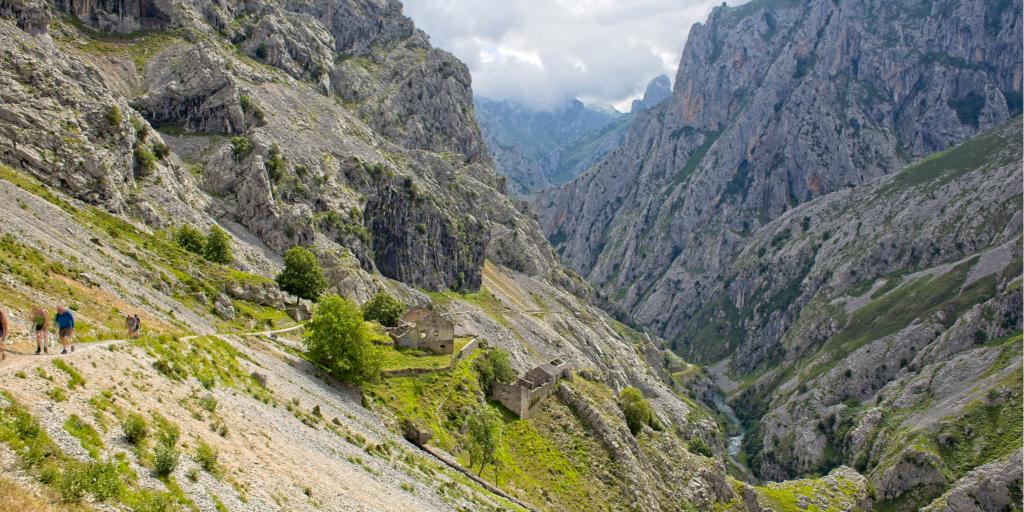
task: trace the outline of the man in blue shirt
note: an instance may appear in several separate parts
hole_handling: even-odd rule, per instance
[[[59,333],[60,342],[63,348],[61,354],[68,354],[69,339],[74,335],[74,317],[70,310],[61,305],[58,308],[55,320]],[[69,351],[73,352],[75,350],[72,344]]]

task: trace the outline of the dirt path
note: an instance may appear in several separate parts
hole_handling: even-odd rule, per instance
[[[64,357],[72,360],[79,356],[115,345],[131,341],[127,339],[113,339],[75,345],[74,351],[61,355],[59,345],[50,348],[49,353],[39,354],[6,349],[7,360],[0,362],[0,374],[11,373],[33,367],[55,357]],[[226,333],[195,334],[182,337],[181,341],[189,341],[204,336],[268,336],[300,330],[305,324],[301,323],[287,328],[241,333],[234,332]]]

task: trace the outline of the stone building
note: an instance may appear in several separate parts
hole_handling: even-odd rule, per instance
[[[451,354],[454,350],[454,324],[439,313],[423,307],[414,307],[402,316],[399,326],[391,334],[397,347],[425,350],[440,354]]]
[[[571,379],[571,365],[559,359],[555,359],[531,370],[511,384],[493,383],[491,391],[492,397],[523,419],[527,419],[536,411],[537,407],[552,391],[560,378]]]

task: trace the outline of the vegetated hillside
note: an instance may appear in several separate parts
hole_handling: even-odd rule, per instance
[[[735,256],[750,244],[752,232],[803,202],[898,171],[910,162],[946,148],[1021,112],[1021,2],[989,2],[973,0],[908,2],[801,0],[760,0],[733,7],[717,6],[704,24],[693,26],[683,52],[672,99],[635,117],[626,143],[571,183],[539,195],[534,202],[546,233],[567,266],[580,272],[608,298],[646,326],[688,351],[693,339],[684,334],[698,326],[696,314],[720,288]]]
[[[538,110],[509,100],[494,101],[479,97],[475,99],[476,111],[488,151],[494,157],[496,170],[508,179],[510,194],[527,197],[545,189],[564,184],[598,162],[624,142],[632,119],[636,113],[655,106],[671,96],[671,81],[662,74],[649,83],[642,98],[634,101],[630,113],[624,114],[589,108],[574,99],[560,109],[550,111]]]
[[[310,245],[326,269],[330,290],[361,301],[383,288],[411,304],[431,304],[457,319],[457,333],[487,342],[474,359],[504,348],[518,373],[557,357],[574,364],[576,379],[561,383],[533,420],[502,418],[507,440],[484,477],[534,509],[556,510],[586,505],[639,510],[706,508],[756,509],[762,501],[811,499],[837,510],[865,506],[866,481],[845,467],[815,483],[759,489],[728,476],[722,431],[706,408],[684,394],[709,395],[707,379],[690,367],[691,390],[680,387],[661,367],[668,358],[650,339],[619,325],[589,302],[583,281],[558,265],[536,222],[515,209],[483,154],[464,65],[430,46],[394,2],[339,1],[326,3],[4,4],[0,12],[0,161],[0,198],[6,206],[0,248],[3,305],[11,316],[16,350],[1,365],[0,432],[5,498],[23,503],[53,500],[60,506],[126,510],[372,510],[384,503],[394,510],[515,509],[519,506],[416,449],[401,436],[403,420],[416,421],[434,433],[430,447],[467,466],[465,419],[470,406],[502,411],[482,395],[472,357],[451,370],[410,377],[387,376],[358,390],[336,382],[307,362],[294,333],[271,336],[238,334],[293,325],[282,310],[294,300],[269,280],[281,267],[280,253],[295,245]],[[51,310],[62,302],[74,307],[78,321],[79,349],[65,357],[33,356],[27,317],[37,304]],[[234,260],[224,265],[183,249],[173,234],[181,225],[227,228]],[[626,386],[638,387],[653,409],[649,425],[632,434],[616,396]],[[139,313],[147,336],[133,342],[119,341],[125,313]],[[419,356],[384,347],[387,364],[400,366]],[[453,400],[437,404],[433,386],[440,386]]]
[[[823,472],[841,463],[856,468],[872,480],[879,505],[895,510],[916,510],[953,488],[967,487],[944,497],[937,503],[963,499],[963,493],[986,497],[992,505],[1016,503],[1021,480],[998,477],[1004,465],[1020,473],[1021,433],[1021,351],[1022,208],[1022,124],[1019,116],[954,148],[922,160],[893,175],[859,187],[830,194],[793,209],[752,234],[750,245],[739,255],[722,288],[697,315],[702,327],[688,331],[693,349],[732,356],[722,370],[743,381],[730,398],[736,410],[750,427],[744,448],[750,467],[768,479]],[[992,463],[980,472],[992,485],[982,490],[971,470]]]

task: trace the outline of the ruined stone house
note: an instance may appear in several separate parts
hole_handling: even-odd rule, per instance
[[[449,320],[439,313],[424,307],[414,307],[404,314],[400,320],[399,325],[391,334],[397,347],[425,350],[440,354],[451,354],[454,350],[454,323]]]
[[[534,413],[541,402],[552,393],[557,382],[561,378],[571,379],[571,364],[558,359],[554,359],[529,371],[512,384],[494,383],[491,390],[493,398],[498,401],[521,418],[527,419]]]

